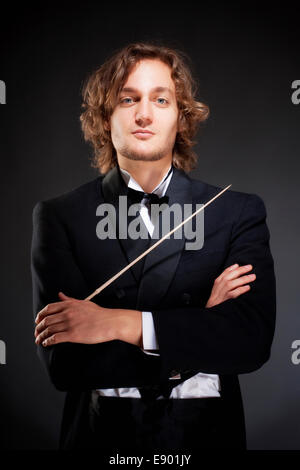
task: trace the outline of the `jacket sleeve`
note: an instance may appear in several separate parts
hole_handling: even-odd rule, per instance
[[[52,382],[58,390],[88,390],[98,388],[134,387],[149,385],[157,382],[160,369],[160,357],[145,354],[139,347],[119,340],[91,345],[67,342],[48,347],[38,346],[38,356],[45,365]],[[70,296],[83,299],[89,295],[90,291],[74,257],[67,230],[50,201],[37,203],[33,211],[33,232],[31,252],[31,267],[33,291],[33,303],[34,319],[40,310],[48,304],[59,301],[58,292],[62,291]]]
[[[276,285],[274,271],[274,264],[269,245],[269,232],[266,222],[266,211],[264,203],[260,197],[252,194],[247,195],[240,214],[232,227],[230,245],[227,257],[223,267],[219,274],[227,267],[236,263],[240,265],[252,264],[256,278],[250,285],[250,290],[237,298],[227,300],[211,308],[195,307],[187,307],[158,310],[153,311],[154,322],[159,344],[162,363],[162,376],[166,378],[172,369],[181,372],[191,369],[213,374],[237,374],[248,373],[261,367],[269,358],[275,328],[276,306]]]

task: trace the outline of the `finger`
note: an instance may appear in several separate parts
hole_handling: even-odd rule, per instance
[[[226,268],[222,273],[223,275],[223,273],[232,271],[232,270],[237,268],[239,266],[236,262],[236,264],[231,265]]]
[[[47,305],[41,310],[38,313],[35,320],[35,323],[39,323],[45,316],[51,315],[59,312],[62,311],[65,306],[62,302],[54,302],[56,303],[51,303]]]
[[[249,284],[247,283],[252,282],[256,279],[256,276],[253,272],[252,274],[246,275],[234,280],[230,281],[230,290],[233,289],[234,289],[245,284]]]
[[[51,346],[59,343],[66,342],[70,341],[70,336],[69,332],[58,332],[60,333],[56,333],[44,340],[42,344],[44,347],[47,346]]]
[[[228,272],[232,271],[234,269],[238,268],[239,264],[235,263],[237,264],[234,264],[226,268],[223,272],[227,271]]]
[[[228,293],[228,297],[231,298],[235,298],[245,293],[251,289],[250,285],[246,285],[233,290]]]
[[[62,322],[51,325],[46,328],[37,336],[36,341],[35,339],[36,344],[40,344],[41,343],[45,340],[53,335],[61,332],[65,332],[67,329],[66,323],[65,322]]]
[[[42,319],[38,324],[35,329],[35,337],[36,337],[45,329],[49,326],[55,324],[55,323],[59,323],[65,320],[66,320],[66,316],[65,312],[61,313],[60,313],[47,316]]]
[[[239,266],[236,262],[236,264],[234,264],[226,268],[216,279],[217,280],[221,280],[226,273],[228,273],[233,270],[237,268]]]
[[[64,294],[63,292],[59,292],[58,295],[61,300],[78,300],[76,299],[75,299]]]
[[[227,280],[231,280],[236,278],[249,271],[253,269],[253,266],[251,265],[246,265],[242,266],[239,266],[241,267],[232,270],[228,273],[224,273],[223,278]]]

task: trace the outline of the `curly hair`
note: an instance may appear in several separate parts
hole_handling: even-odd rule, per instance
[[[209,107],[205,104],[195,100],[196,84],[187,63],[187,56],[177,50],[149,43],[140,42],[128,45],[117,52],[99,68],[92,73],[87,79],[82,90],[83,101],[82,105],[83,111],[80,118],[84,139],[92,144],[94,151],[94,159],[91,165],[104,174],[117,165],[117,154],[112,142],[108,124],[121,90],[134,66],[143,59],[157,59],[168,65],[171,71],[171,76],[174,82],[180,123],[173,150],[173,165],[177,168],[187,172],[196,167],[197,156],[191,147],[196,143],[192,140],[196,133],[198,125],[206,120],[209,114]]]

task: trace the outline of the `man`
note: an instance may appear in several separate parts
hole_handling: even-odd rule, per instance
[[[195,100],[192,78],[181,54],[168,48],[140,43],[126,46],[91,75],[84,88],[84,111],[81,116],[84,137],[94,145],[96,165],[104,175],[60,197],[37,204],[34,210],[34,229],[32,247],[33,300],[36,319],[35,335],[39,355],[46,366],[51,380],[58,389],[67,391],[61,434],[61,449],[94,448],[108,452],[182,451],[209,448],[246,449],[244,416],[238,376],[258,369],[269,359],[275,324],[275,279],[264,203],[259,196],[229,190],[204,210],[204,245],[197,249],[187,249],[185,236],[167,239],[92,299],[84,300],[95,290],[155,242],[153,231],[166,212],[162,210],[157,220],[151,217],[152,200],[182,207],[189,204],[194,208],[215,196],[220,189],[189,177],[186,173],[194,166],[196,158],[192,150],[193,138],[198,124],[208,117],[208,107]],[[140,226],[146,227],[148,236],[134,239],[123,232],[136,220],[131,214],[124,225],[120,217],[119,196],[126,196],[128,207],[138,203]],[[103,204],[110,204],[116,211],[114,227],[116,236],[103,237]]]

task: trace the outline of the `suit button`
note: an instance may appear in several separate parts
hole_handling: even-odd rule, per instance
[[[182,300],[185,305],[189,305],[191,300],[191,295],[188,293],[183,293],[181,299],[182,297]]]
[[[115,294],[118,299],[120,299],[124,297],[125,297],[125,293],[124,289],[120,288],[119,288],[115,290]]]

